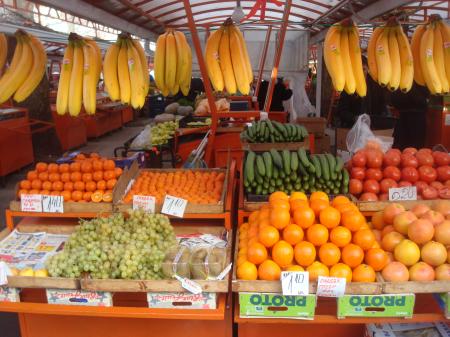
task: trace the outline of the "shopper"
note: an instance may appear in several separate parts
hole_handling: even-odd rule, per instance
[[[283,101],[289,100],[293,94],[292,90],[287,88],[283,81],[283,78],[278,78],[276,83],[274,87],[272,99],[269,111],[285,111],[283,105]],[[258,99],[260,110],[264,109],[269,83],[268,81],[262,81],[259,91],[258,95]]]

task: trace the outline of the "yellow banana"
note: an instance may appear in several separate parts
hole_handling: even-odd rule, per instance
[[[165,73],[165,77],[166,85],[169,91],[173,92],[175,85],[176,81],[177,65],[177,49],[176,45],[175,38],[172,32],[168,32],[166,39],[166,56]]]
[[[180,88],[179,84],[177,83],[175,83],[172,89],[171,91],[170,89],[170,95],[174,96],[175,95],[179,92]]]
[[[125,104],[129,104],[131,99],[131,90],[130,77],[128,68],[128,64],[127,49],[126,40],[122,40],[120,43],[120,48],[118,56],[118,65],[117,63],[118,71],[118,77],[120,89],[120,94],[121,102]]]
[[[341,48],[343,68],[345,76],[345,84],[344,89],[347,94],[354,94],[356,89],[356,84],[351,62],[349,49],[348,28],[342,29],[340,34],[341,38],[340,43],[341,41]]]
[[[33,56],[33,64],[29,76],[23,84],[17,90],[14,95],[14,100],[17,102],[21,102],[28,98],[30,94],[34,91],[41,81],[44,75],[46,70],[47,60],[47,56],[44,47],[40,41],[34,36],[30,35],[28,44],[29,43],[31,47]]]
[[[235,94],[237,90],[237,86],[231,58],[230,47],[230,35],[229,28],[225,26],[220,42],[219,51],[220,67],[222,71],[224,81],[224,85],[226,89],[229,94]]]
[[[391,76],[388,85],[389,90],[394,91],[398,89],[400,82],[402,65],[400,61],[400,53],[396,35],[396,28],[390,26],[389,31],[388,41],[389,45],[389,56],[391,64]]]
[[[378,38],[376,44],[376,50],[375,54],[377,63],[378,79],[378,83],[383,86],[387,86],[390,81],[392,73],[392,69],[390,57],[389,46],[389,28],[384,28],[383,31]]]
[[[0,75],[4,66],[5,66],[7,55],[8,50],[7,39],[5,35],[6,34],[0,33]]]
[[[185,37],[183,33],[178,31],[174,31],[174,35],[176,44],[177,56],[177,63],[176,70],[177,68],[176,77],[176,84],[172,91],[172,95],[178,93],[180,86],[182,81],[189,69],[188,58],[188,51],[186,45]]]
[[[239,44],[243,54],[247,76],[247,80],[250,85],[253,81],[253,74],[251,62],[249,58],[248,52],[245,40],[242,33],[237,26],[233,25],[229,26],[237,35],[239,39],[240,44]]]
[[[96,55],[96,61],[97,67],[96,65],[97,71],[97,83],[99,79],[102,69],[102,58],[101,51],[96,42],[91,38],[85,38],[85,41],[89,44],[94,47]]]
[[[187,53],[187,62],[188,66],[184,74],[182,74],[180,85],[180,88],[183,94],[183,95],[187,96],[189,94],[192,76],[192,52],[190,47],[185,38],[184,39],[184,48],[186,49]],[[184,33],[183,36],[184,38]]]
[[[68,102],[68,111],[71,116],[78,116],[81,110],[83,94],[83,72],[84,62],[83,49],[81,45],[82,41],[74,41],[73,68],[70,76],[70,80]]]
[[[401,26],[397,26],[396,29],[396,36],[398,44],[400,56],[401,69],[401,73],[399,87],[402,92],[407,93],[411,88],[413,83],[414,73],[413,57],[411,49],[409,44],[408,39]]]
[[[439,29],[440,29],[443,40],[444,59],[445,73],[446,71],[447,80],[450,84],[450,26],[441,21],[439,23]]]
[[[433,29],[430,23],[427,27],[422,37],[420,45],[420,61],[422,72],[424,76],[425,82],[428,88],[433,95],[442,93],[442,86],[435,66],[434,59],[434,54],[433,50],[434,46],[434,36]]]
[[[424,76],[422,71],[420,57],[420,48],[421,40],[426,28],[426,25],[418,25],[412,36],[411,45],[411,49],[413,57],[414,75],[414,81],[418,84],[424,86],[426,85]]]
[[[109,46],[105,54],[103,66],[103,72],[105,87],[108,93],[111,100],[116,101],[120,99],[120,89],[118,77],[118,56],[120,48],[117,42]]]
[[[433,54],[434,62],[436,69],[442,88],[442,93],[447,94],[449,91],[449,83],[447,79],[446,71],[445,66],[445,59],[444,55],[443,38],[441,32],[436,22],[433,28],[433,40],[434,38],[433,47]]]
[[[373,30],[373,31],[372,35],[369,41],[367,49],[367,58],[368,62],[369,74],[375,82],[378,82],[378,74],[376,58],[376,43],[378,38],[383,31],[383,27],[378,27]]]
[[[154,60],[154,74],[156,85],[162,92],[164,96],[168,96],[164,93],[168,91],[166,89],[165,74],[166,50],[166,42],[167,32],[158,37],[156,45]]]
[[[70,40],[64,54],[63,60],[61,65],[59,82],[58,87],[56,103],[56,110],[59,115],[64,115],[68,110],[68,102],[70,81],[73,64],[74,49],[72,40],[71,42]]]
[[[97,54],[94,47],[90,44],[85,41],[82,48],[83,54],[83,102],[84,108],[87,114],[91,115],[95,114],[96,110],[96,100],[97,78],[98,71],[97,68]]]
[[[359,37],[358,31],[356,27],[352,26],[349,31],[348,34],[349,49],[350,57],[353,73],[355,77],[356,85],[356,93],[361,97],[366,96],[367,92],[367,87],[364,73],[363,68]]]
[[[341,25],[334,25],[330,27],[326,35],[324,43],[324,58],[326,67],[329,73],[336,91],[341,92],[344,88],[346,80],[343,68],[342,54],[341,49],[341,39],[340,35]]]
[[[240,93],[244,95],[248,95],[250,90],[250,84],[248,81],[249,77],[247,71],[247,67],[244,56],[243,48],[240,41],[237,30],[231,26],[229,27],[230,45],[230,51],[233,69],[237,87]]]
[[[214,31],[209,37],[206,43],[205,56],[208,74],[210,79],[213,86],[216,91],[224,91],[224,80],[220,65],[219,56],[219,48],[224,29],[225,28],[221,26],[218,30]]]
[[[148,61],[146,56],[145,51],[141,44],[138,40],[132,39],[132,42],[134,46],[138,52],[140,59],[140,61],[144,78],[145,90],[145,95],[149,94],[148,93],[150,81],[149,74]]]
[[[145,86],[144,73],[142,72],[142,68],[139,54],[137,50],[131,40],[127,40],[127,51],[129,72],[131,88],[131,103],[132,107],[136,109],[142,107],[145,100],[146,93],[145,92]]]

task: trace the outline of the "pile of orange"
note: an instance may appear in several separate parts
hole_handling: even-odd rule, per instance
[[[88,156],[79,153],[72,164],[65,163],[61,164],[40,162],[36,164],[35,169],[27,173],[26,179],[20,181],[18,195],[19,199],[24,194],[60,195],[63,196],[65,202],[71,201],[78,202],[112,202],[112,192],[122,172],[121,168],[116,167],[113,160],[102,158],[97,153],[93,153]]]
[[[209,171],[177,170],[172,172],[146,171],[142,171],[124,199],[124,203],[131,203],[134,195],[147,195],[155,197],[157,203],[162,203],[166,194],[185,199],[194,204],[217,204],[221,199],[225,177],[223,172]]]
[[[346,196],[338,196],[330,202],[328,195],[323,192],[313,192],[308,200],[306,194],[299,192],[293,192],[290,197],[283,192],[278,191],[271,194],[268,204],[251,213],[247,223],[240,224],[239,231],[239,248],[237,260],[237,275],[239,279],[250,280],[279,280],[281,271],[308,271],[310,280],[314,281],[320,276],[332,276],[346,278],[347,282],[375,282],[376,271],[380,271],[389,261],[389,257],[384,250],[380,248],[377,238],[369,227],[364,216],[360,213],[357,207]]]

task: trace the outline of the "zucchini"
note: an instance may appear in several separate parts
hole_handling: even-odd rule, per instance
[[[273,162],[278,168],[282,169],[283,167],[283,162],[280,154],[275,149],[271,149],[270,151],[271,157],[272,155]]]
[[[256,155],[256,167],[258,171],[259,175],[264,176],[266,175],[266,171],[263,157],[260,155]]]
[[[336,173],[339,173],[342,169],[344,165],[344,162],[342,158],[340,157],[336,157],[336,165],[335,169]]]
[[[337,178],[336,171],[335,173],[336,162],[334,156],[328,153],[324,155],[327,159],[329,168],[330,176],[330,177],[332,180],[336,180]]]
[[[272,158],[269,152],[264,152],[262,155],[265,166],[265,168],[266,176],[270,178],[271,176],[272,178]]]
[[[253,182],[255,177],[254,170],[254,166],[255,156],[256,156],[254,152],[250,151],[247,155],[244,171],[245,171],[245,179],[249,181],[249,182]]]
[[[320,154],[318,155],[320,162],[322,171],[322,175],[325,180],[329,180],[330,178],[330,174],[328,164],[328,162],[325,156],[326,155]]]
[[[322,176],[322,172],[319,159],[316,155],[311,155],[310,157],[311,161],[315,168],[316,173],[315,171],[317,177],[320,178]]]
[[[300,161],[307,170],[311,173],[315,173],[315,169],[314,165],[309,162],[305,149],[301,148],[297,150],[299,157]]]

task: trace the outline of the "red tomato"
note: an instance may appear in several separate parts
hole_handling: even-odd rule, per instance
[[[366,162],[367,167],[372,168],[381,168],[382,166],[383,158],[383,154],[380,150],[376,150],[372,149],[371,150],[367,150],[366,152],[367,164]]]
[[[388,178],[392,179],[396,181],[399,181],[401,177],[401,173],[400,169],[394,166],[388,166],[383,170],[383,174],[384,178]]]
[[[388,195],[387,193],[382,193],[384,194],[380,194],[378,197],[379,201],[388,201],[389,196]]]
[[[436,166],[445,166],[450,164],[450,156],[448,153],[437,151],[436,151],[432,153],[434,160]]]
[[[438,196],[438,190],[431,186],[429,186],[424,189],[423,189],[422,193],[423,199],[428,200],[432,199],[436,199]]]
[[[399,166],[399,165],[401,161],[401,154],[399,150],[397,149],[389,149],[384,155],[383,160],[383,164],[385,167],[390,166]]]
[[[350,173],[351,178],[355,179],[364,180],[365,176],[365,169],[360,167],[352,167],[351,170],[351,175]]]
[[[383,193],[387,193],[389,192],[389,188],[393,188],[397,187],[397,183],[395,180],[388,178],[384,178],[386,179],[381,180],[380,185],[380,191]]]
[[[419,175],[417,170],[413,167],[404,167],[401,172],[402,172],[402,180],[405,180],[410,182],[413,183],[419,180]]]
[[[420,180],[430,183],[436,180],[437,176],[436,170],[433,167],[426,165],[419,167],[418,171],[419,173]]]
[[[441,182],[445,182],[450,179],[450,166],[448,165],[444,165],[446,166],[441,166],[437,168],[437,172],[438,180]]]
[[[378,194],[380,190],[380,186],[378,182],[377,181],[372,179],[367,179],[369,180],[364,181],[363,186],[363,191],[366,192],[377,194]]]
[[[414,184],[417,188],[417,193],[420,194],[421,194],[424,188],[428,187],[428,184],[426,182],[422,181],[418,181]]]
[[[417,159],[420,167],[421,166],[425,165],[432,166],[433,166],[434,162],[434,159],[431,153],[432,152],[426,151],[430,149],[422,149],[418,151],[415,156]]]
[[[433,151],[429,148],[422,148],[418,150],[418,152],[422,152],[425,153],[433,155],[432,154]]]
[[[439,190],[439,197],[442,199],[450,199],[450,189],[449,187],[445,187]]]
[[[364,151],[359,151],[355,153],[355,154],[352,158],[351,163],[352,167],[360,167],[364,168],[366,164],[366,156]]]
[[[439,190],[445,187],[445,185],[438,181],[433,181],[435,182],[430,183],[430,187],[431,186],[437,189],[438,190]]]
[[[377,195],[373,193],[367,192],[362,194],[359,200],[364,201],[378,201],[378,199]]]
[[[412,183],[408,181],[401,181],[398,183],[398,187],[401,187],[412,186]]]
[[[450,180],[447,180],[445,183],[445,187],[450,187]]]
[[[402,167],[412,167],[417,168],[419,165],[417,158],[413,155],[409,154],[402,154],[401,159],[401,163]]]
[[[359,195],[363,190],[363,184],[361,180],[355,179],[350,179],[349,184],[349,192],[353,195]]]
[[[366,170],[365,177],[368,179],[373,179],[377,181],[380,181],[383,177],[383,175],[380,169],[378,169],[370,168]]]
[[[416,154],[418,150],[416,148],[412,147],[407,147],[409,148],[405,148],[403,151],[403,154],[409,154],[414,155]]]

